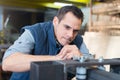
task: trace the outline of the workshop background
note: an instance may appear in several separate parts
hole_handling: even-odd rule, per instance
[[[103,56],[103,58],[120,58],[120,0],[0,0],[0,63],[2,60],[2,58],[5,51],[14,41],[18,38],[20,29],[21,28],[24,26],[33,24],[39,22],[47,21],[52,20],[56,13],[59,8],[66,5],[75,5],[82,9],[82,10],[84,14],[84,21],[82,25],[82,27],[79,33],[80,34],[82,35],[87,46],[90,52],[90,53],[95,55],[95,58],[99,58],[99,57]],[[2,71],[1,66],[1,62],[0,64],[0,80],[9,80],[9,75],[10,77],[11,72],[6,72]]]

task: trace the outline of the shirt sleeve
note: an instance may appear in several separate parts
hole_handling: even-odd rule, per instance
[[[25,30],[21,36],[14,42],[14,44],[9,47],[6,51],[3,57],[3,59],[16,52],[20,52],[23,53],[28,54],[32,51],[34,47],[34,42],[35,44],[34,39],[30,31],[26,29]]]
[[[81,44],[80,50],[82,54],[83,52],[83,55],[88,54],[89,54],[89,51],[84,42]]]

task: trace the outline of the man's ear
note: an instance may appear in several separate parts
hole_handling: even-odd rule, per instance
[[[53,25],[56,26],[58,24],[59,20],[56,16],[53,18]]]

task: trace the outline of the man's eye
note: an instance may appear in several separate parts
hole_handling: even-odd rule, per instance
[[[74,33],[78,33],[80,31],[78,30],[74,30]]]
[[[65,27],[66,29],[70,29],[70,26],[65,25]]]

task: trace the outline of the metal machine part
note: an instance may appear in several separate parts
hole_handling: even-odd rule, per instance
[[[120,65],[110,65],[110,72],[120,74]],[[120,58],[115,58],[118,60],[120,60]]]
[[[92,66],[108,65],[120,65],[120,60],[116,59],[105,59],[101,62],[100,63],[98,59],[91,59],[89,60],[88,60],[84,62],[81,63],[81,62],[74,60],[69,60],[55,61],[39,62],[32,62],[31,64],[30,75],[30,79],[33,80],[71,80],[66,77],[68,77],[68,73],[70,73],[74,75],[76,75],[77,72],[76,71],[77,67],[81,68],[81,67],[86,68],[88,69],[83,71],[84,73],[85,74],[86,74],[86,78],[85,76],[83,77],[87,79],[82,79],[85,80],[118,80],[120,79],[120,75],[113,73],[102,70],[96,69],[97,68],[92,68]],[[87,74],[86,72],[87,70]],[[80,80],[79,78],[78,80]]]

